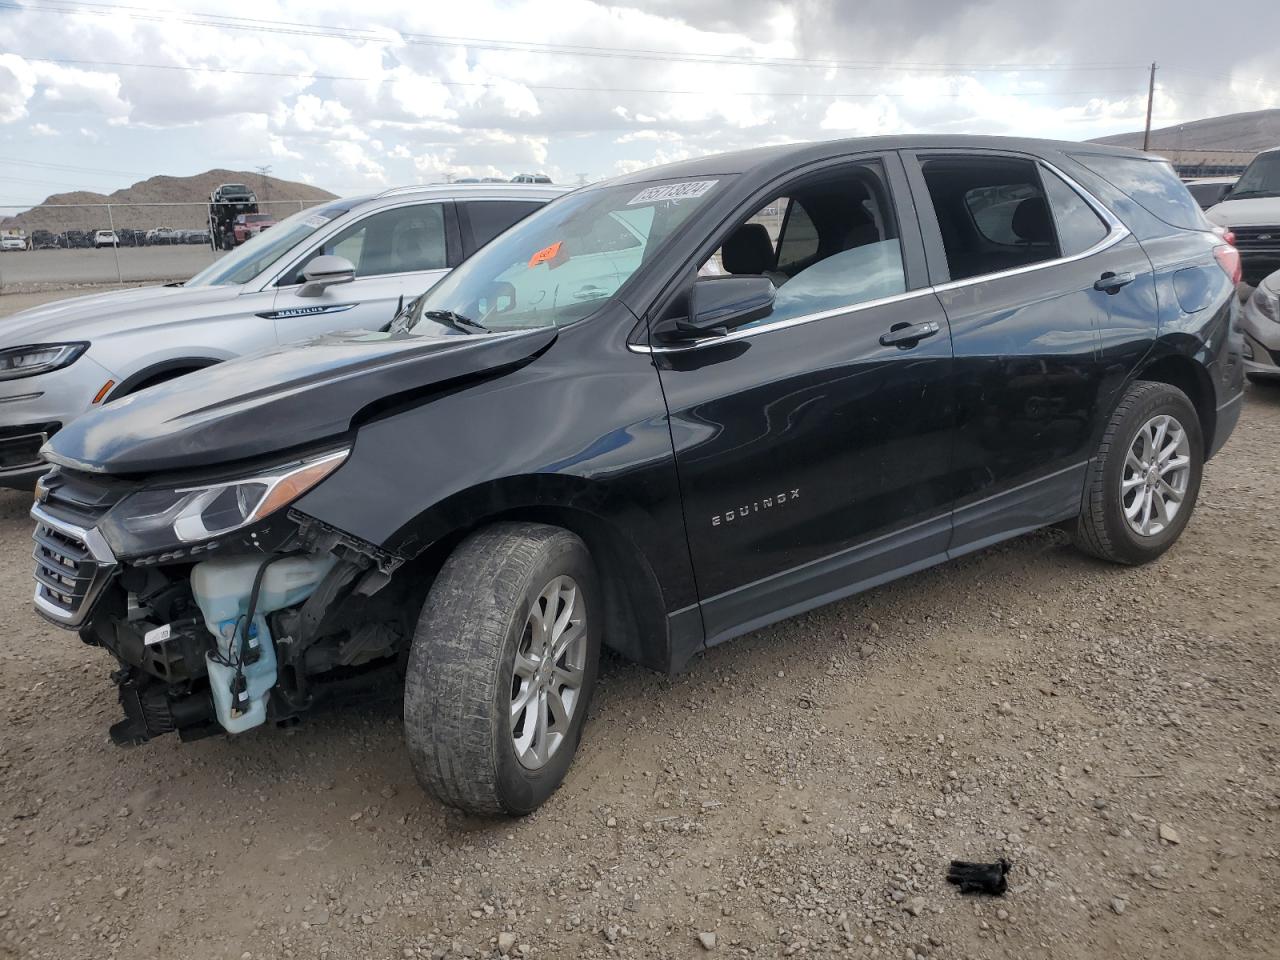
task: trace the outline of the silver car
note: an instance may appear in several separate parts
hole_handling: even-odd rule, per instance
[[[568,188],[539,185],[446,185],[394,189],[375,196],[334,200],[289,217],[218,260],[184,284],[115,291],[51,303],[0,320],[0,487],[29,488],[45,468],[37,453],[47,438],[82,412],[148,386],[239,355],[341,329],[381,328],[391,320],[400,299],[417,297],[485,242]]]
[[[1245,335],[1244,358],[1245,371],[1250,380],[1280,382],[1280,270],[1264,278],[1252,292],[1241,314],[1240,325]]]

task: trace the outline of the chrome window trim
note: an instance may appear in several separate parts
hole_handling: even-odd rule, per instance
[[[1035,162],[1060,178],[1083,199],[1108,227],[1108,233],[1092,246],[1079,253],[996,272],[928,286],[899,294],[820,312],[780,320],[735,331],[720,337],[711,337],[686,343],[656,346],[628,343],[630,352],[645,354],[677,353],[748,338],[765,333],[854,313],[907,300],[927,294],[938,294],[990,281],[1027,274],[1039,270],[1081,260],[1105,251],[1130,235],[1131,231],[1101,202],[1072,178],[1049,162],[1036,157]]]

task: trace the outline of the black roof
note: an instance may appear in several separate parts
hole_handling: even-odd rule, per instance
[[[648,168],[615,178],[609,182],[629,183],[747,173],[781,173],[806,163],[855,152],[938,148],[1007,150],[1035,154],[1047,151],[1117,155],[1156,160],[1161,159],[1132,149],[1086,142],[1010,137],[962,135],[894,135],[779,145],[713,155]]]

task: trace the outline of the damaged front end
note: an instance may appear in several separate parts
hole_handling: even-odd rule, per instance
[[[268,722],[291,721],[330,695],[390,691],[411,635],[416,605],[396,587],[387,588],[401,560],[290,508],[291,503],[342,465],[346,450],[330,450],[240,476],[206,481],[139,484],[65,468],[55,470],[41,481],[32,515],[35,520],[35,607],[50,622],[78,631],[84,642],[106,648],[120,664],[114,675],[125,717],[109,731],[116,744],[134,745],[175,730],[186,741],[219,732],[239,733]]]

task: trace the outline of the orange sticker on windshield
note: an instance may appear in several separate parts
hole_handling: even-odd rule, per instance
[[[558,241],[534,253],[527,263],[530,268],[534,267],[542,263],[546,263],[552,261],[557,258],[561,250],[562,245],[562,241]]]

